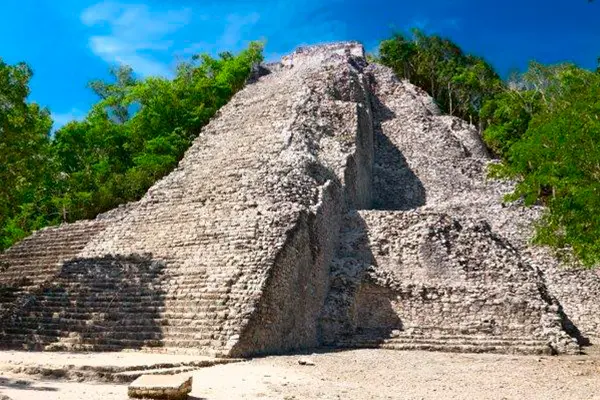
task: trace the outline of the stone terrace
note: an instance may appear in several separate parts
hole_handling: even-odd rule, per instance
[[[476,130],[463,121],[440,114],[432,99],[419,89],[396,79],[390,69],[366,63],[360,43],[340,43],[299,49],[235,96],[200,134],[175,171],[155,184],[140,201],[124,206],[94,220],[42,230],[0,255],[0,344],[12,348],[55,350],[112,350],[135,349],[200,353],[233,357],[285,352],[323,345],[353,347],[530,353],[575,353],[588,337],[598,336],[600,275],[585,270],[564,270],[546,250],[529,247],[527,240],[539,210],[504,204],[501,197],[511,189],[511,183],[486,180],[486,166],[491,160]]]

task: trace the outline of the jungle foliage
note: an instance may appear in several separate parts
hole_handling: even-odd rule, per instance
[[[52,122],[49,111],[27,101],[32,70],[25,64],[9,65],[0,61],[0,183],[0,250],[8,247],[34,230],[50,225],[94,217],[123,203],[139,199],[154,182],[172,170],[205,124],[244,85],[254,66],[262,60],[262,44],[253,43],[239,54],[221,53],[217,59],[206,55],[195,56],[191,62],[180,63],[173,79],[154,77],[138,79],[130,67],[120,66],[111,70],[112,81],[91,81],[89,86],[99,98],[82,121],[72,121],[52,134]]]
[[[417,29],[413,29],[410,36],[399,33],[394,34],[392,38],[384,40],[380,43],[377,61],[392,68],[400,78],[405,79],[427,91],[436,101],[443,112],[453,115],[474,123],[479,122],[479,112],[484,103],[495,96],[503,87],[502,81],[491,65],[482,58],[465,52],[456,44],[450,40],[436,35],[428,35]]]
[[[539,222],[535,239],[539,243],[550,245],[557,249],[570,248],[585,265],[592,266],[600,263],[600,73],[582,69],[570,64],[548,66],[532,63],[528,71],[520,76],[501,94],[487,104],[482,111],[482,117],[489,121],[489,126],[482,134],[489,146],[501,156],[503,162],[490,171],[497,176],[515,179],[517,183],[516,190],[509,196],[509,200],[523,199],[528,206],[539,202],[547,207],[544,216]]]

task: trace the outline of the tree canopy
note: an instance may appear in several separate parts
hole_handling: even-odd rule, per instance
[[[436,101],[444,113],[457,116],[473,123],[479,121],[479,112],[483,104],[501,90],[502,81],[491,65],[482,58],[471,54],[464,53],[460,47],[449,39],[434,35],[428,35],[417,29],[413,29],[410,37],[397,32],[392,38],[381,41],[379,48],[379,56],[376,61],[392,68],[399,77],[405,79],[427,91]]]
[[[484,139],[502,158],[503,162],[491,171],[498,176],[516,179],[518,183],[515,192],[508,198],[514,200],[523,198],[528,205],[539,203],[547,206],[544,216],[539,223],[535,240],[540,243],[550,245],[558,249],[570,248],[584,264],[591,266],[600,262],[600,74],[568,64],[549,66],[531,62],[529,70],[518,77],[517,86],[507,89],[484,107],[482,118],[489,118],[491,124],[484,133]]]
[[[48,210],[43,205],[35,203],[35,199],[48,198],[48,191],[52,178],[49,174],[52,163],[50,133],[52,122],[49,111],[33,103],[28,103],[29,87],[32,71],[26,64],[22,63],[12,66],[5,63],[0,58],[0,183],[0,245],[1,249],[27,234],[31,230],[44,226],[44,216]]]

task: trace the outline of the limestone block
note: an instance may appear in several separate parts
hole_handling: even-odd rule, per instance
[[[128,390],[128,394],[129,398],[148,399],[182,400],[187,398],[192,389],[192,377],[183,375],[142,375],[129,385]]]

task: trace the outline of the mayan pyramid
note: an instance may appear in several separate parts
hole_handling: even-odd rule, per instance
[[[175,171],[156,183],[139,202],[128,204],[94,219],[40,230],[0,255],[0,346],[36,350],[108,350],[187,351],[233,357],[285,352],[322,346],[530,353],[575,353],[588,339],[600,336],[600,276],[596,272],[563,269],[549,253],[526,243],[539,210],[501,202],[511,184],[486,179],[486,166],[491,160],[474,127],[458,119],[442,115],[425,92],[395,78],[390,69],[367,62],[362,45],[351,42],[301,48],[278,63],[262,67],[263,74],[238,93],[201,132]]]

